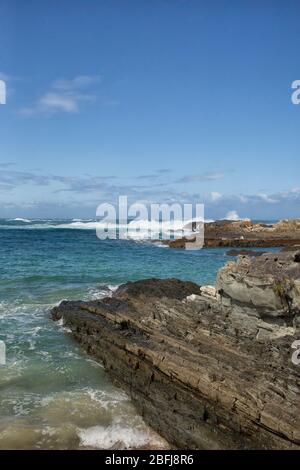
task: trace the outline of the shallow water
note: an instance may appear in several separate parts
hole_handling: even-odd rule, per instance
[[[228,260],[223,249],[205,249],[198,251],[184,251],[158,247],[150,243],[118,240],[100,241],[93,230],[82,230],[77,227],[67,228],[73,221],[45,221],[1,220],[0,228],[0,339],[5,341],[7,350],[7,364],[0,367],[0,449],[136,448],[162,447],[166,444],[142,422],[126,394],[111,383],[101,365],[86,355],[72,339],[67,330],[50,319],[50,309],[64,299],[92,299],[109,295],[121,283],[148,277],[175,277],[204,284],[213,283],[218,269]]]

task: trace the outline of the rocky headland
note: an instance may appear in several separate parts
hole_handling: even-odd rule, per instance
[[[274,224],[256,223],[246,220],[233,221],[223,220],[204,224],[204,231],[205,247],[238,247],[242,248],[255,247],[287,247],[300,246],[300,220],[297,219],[293,220],[283,220]],[[187,242],[194,242],[196,237],[192,236],[170,240],[163,240],[162,243],[174,248],[185,248]]]
[[[291,251],[277,254],[263,254],[258,258],[238,257],[236,262],[229,262],[219,272],[215,286],[203,286],[174,279],[151,279],[128,283],[119,287],[112,297],[86,302],[63,302],[51,312],[54,320],[62,320],[85,350],[102,361],[110,377],[128,392],[143,418],[174,447],[184,449],[300,449],[300,366],[292,362],[293,342],[300,339],[300,253]]]

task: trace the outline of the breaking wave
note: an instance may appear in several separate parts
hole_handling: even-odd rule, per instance
[[[122,224],[113,222],[106,222],[89,219],[65,219],[57,220],[45,219],[41,220],[37,219],[33,220],[17,218],[15,219],[0,219],[0,229],[15,229],[28,230],[32,229],[47,230],[56,230],[60,229],[67,230],[108,230],[116,234],[126,230],[129,239],[136,240],[167,238],[170,236],[176,238],[192,235],[199,227],[201,221],[197,220],[181,221],[183,220],[164,221],[134,220],[130,221],[126,224]],[[205,220],[205,222],[210,222],[213,220]]]

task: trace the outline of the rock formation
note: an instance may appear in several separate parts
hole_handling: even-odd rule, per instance
[[[270,317],[268,321],[273,321],[274,318],[281,319],[286,323],[292,324],[297,319],[300,312],[300,252],[284,252],[280,253],[265,253],[255,259],[243,256],[238,257],[237,262],[228,263],[222,268],[219,271],[216,284],[216,288],[220,295],[222,304],[230,307],[234,310],[235,306],[243,312],[247,309],[248,315],[254,315],[261,318]]]
[[[258,257],[265,253],[262,251],[256,251],[248,249],[239,249],[241,250],[235,249],[231,249],[226,252],[226,256],[231,256],[233,257],[242,255],[243,256]]]
[[[205,247],[239,247],[243,248],[252,247],[280,247],[300,245],[300,220],[284,220],[274,224],[254,223],[250,221],[234,221],[223,220],[204,224]],[[185,248],[186,242],[193,242],[196,238],[192,235],[189,237],[180,238],[173,240],[164,240],[161,242],[173,248]]]
[[[287,252],[278,254],[264,254],[257,258],[238,258],[236,263],[229,262],[219,272],[216,286],[199,286],[193,283],[171,279],[165,280],[153,279],[128,283],[122,286],[109,298],[87,302],[62,302],[52,313],[54,321],[61,319],[86,351],[102,361],[111,378],[128,392],[143,418],[173,446],[182,449],[300,449],[300,366],[292,362],[292,342],[300,338],[299,318],[300,304],[300,253]]]

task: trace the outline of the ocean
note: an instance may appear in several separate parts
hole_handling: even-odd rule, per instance
[[[226,249],[217,248],[188,251],[171,249],[142,240],[99,240],[96,235],[95,222],[91,220],[52,220],[0,219],[0,340],[5,341],[7,354],[6,365],[0,366],[0,449],[59,449],[160,448],[166,445],[163,440],[147,427],[126,394],[111,383],[101,364],[85,354],[63,326],[52,321],[50,315],[51,308],[63,300],[96,299],[112,293],[123,282],[152,277],[168,278],[172,277],[204,284],[213,284],[218,269],[231,259],[225,255]]]

